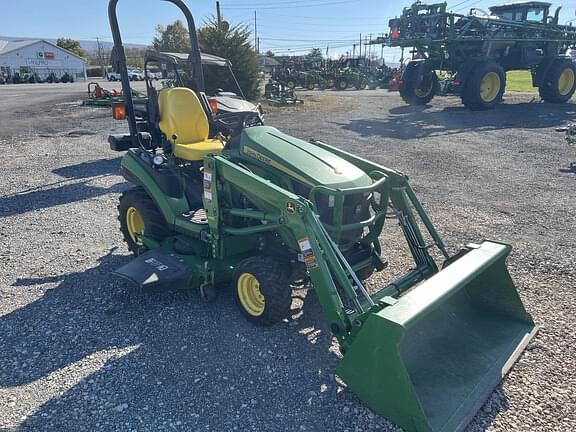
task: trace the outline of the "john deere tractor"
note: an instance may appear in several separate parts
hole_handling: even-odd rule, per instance
[[[404,9],[400,17],[390,20],[389,46],[409,48],[413,56],[404,69],[399,85],[400,94],[405,102],[415,105],[426,105],[437,94],[455,94],[460,96],[464,105],[475,110],[492,108],[501,102],[505,89],[507,70],[526,70],[531,72],[533,86],[538,88],[542,100],[552,103],[563,103],[571,98],[576,88],[576,66],[566,55],[567,50],[576,44],[576,27],[559,24],[559,6],[553,14],[549,13],[550,3],[538,1],[527,1],[490,7],[488,11],[473,7],[467,16],[446,11],[447,3],[425,4],[417,1]],[[436,71],[444,72],[444,78],[439,82]]]
[[[319,141],[304,141],[262,124],[258,111],[219,113],[204,96],[204,85],[194,19],[182,0],[166,0],[182,9],[188,24],[194,70],[195,90],[185,87],[164,88],[157,93],[157,115],[141,120],[134,113],[124,51],[116,17],[117,0],[110,0],[109,11],[117,68],[121,73],[125,102],[112,107],[115,118],[128,120],[129,134],[108,138],[113,149],[126,152],[121,163],[122,174],[134,187],[120,196],[119,217],[122,234],[135,258],[114,272],[144,290],[197,289],[205,301],[230,292],[244,317],[256,325],[271,326],[291,315],[291,292],[296,280],[313,287],[322,309],[327,328],[337,340],[344,357],[336,372],[371,409],[412,432],[462,430],[535,334],[535,325],[523,306],[505,265],[511,247],[491,240],[473,244],[451,256],[404,175]],[[362,282],[374,271],[386,271],[386,256],[396,253],[399,242],[382,245],[379,238],[384,226],[394,221],[400,228],[399,240],[408,247],[414,263],[408,271],[376,290],[369,291]],[[429,252],[435,247],[444,258],[439,266]]]

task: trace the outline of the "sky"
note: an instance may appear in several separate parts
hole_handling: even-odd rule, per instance
[[[411,4],[409,0],[220,0],[223,17],[232,24],[244,23],[254,33],[254,14],[256,10],[256,26],[260,44],[260,53],[269,50],[281,55],[304,54],[316,46],[333,58],[354,51],[358,55],[358,47],[352,47],[361,37],[375,37],[388,31],[388,19],[401,14],[402,8]],[[107,12],[108,0],[28,0],[24,1],[0,0],[0,35],[16,37],[58,38],[62,36],[75,39],[95,41],[97,37],[105,41],[111,41]],[[150,44],[158,24],[168,24],[183,17],[176,6],[159,0],[118,0],[118,14],[123,38],[125,43]],[[193,13],[198,28],[216,12],[216,0],[184,0]],[[505,2],[494,0],[449,0],[447,8],[459,13],[467,13],[470,7],[486,8]],[[575,17],[576,0],[563,1],[561,24]],[[399,50],[384,48],[384,56],[388,62],[398,62]],[[373,46],[371,54],[381,55],[380,47]]]

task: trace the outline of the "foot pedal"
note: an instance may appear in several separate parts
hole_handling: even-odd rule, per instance
[[[181,217],[185,219],[186,221],[191,223],[200,225],[204,225],[208,224],[208,220],[207,218],[205,209],[201,208],[195,211],[190,213],[184,214]]]
[[[155,291],[170,290],[176,288],[187,288],[193,273],[190,268],[183,263],[178,257],[157,249],[145,252],[127,264],[112,272],[113,274],[131,282],[135,284],[144,291]]]

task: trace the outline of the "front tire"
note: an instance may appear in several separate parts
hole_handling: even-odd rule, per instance
[[[288,317],[289,315],[292,301],[290,284],[284,268],[281,263],[271,257],[255,256],[241,261],[235,269],[233,277],[233,289],[235,302],[248,321],[260,326],[270,326]]]
[[[438,79],[435,72],[429,68],[425,63],[418,63],[413,65],[409,64],[405,72],[402,77],[401,84],[399,88],[400,96],[407,104],[414,105],[426,105],[431,101],[437,92],[438,88]]]
[[[505,89],[506,77],[504,70],[497,62],[490,61],[479,62],[471,71],[466,80],[461,97],[463,104],[471,110],[478,110],[491,109],[501,103]]]
[[[368,84],[366,80],[360,79],[356,85],[356,89],[358,90],[362,90],[366,89],[366,88]]]
[[[134,255],[138,255],[145,250],[145,246],[139,238],[142,234],[157,240],[161,240],[168,236],[169,232],[164,218],[154,202],[142,187],[137,187],[126,191],[121,195],[118,207],[119,215],[120,229],[127,244],[128,248]]]
[[[539,96],[545,101],[551,103],[563,103],[569,100],[573,95],[576,89],[576,67],[571,61],[558,59],[551,64],[545,76],[543,81],[539,87]]]

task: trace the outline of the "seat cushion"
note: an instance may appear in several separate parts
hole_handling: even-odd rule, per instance
[[[198,161],[203,160],[204,157],[209,154],[220,155],[223,149],[223,144],[217,139],[208,139],[203,141],[185,144],[177,143],[173,145],[173,152],[176,157],[190,161]]]
[[[205,112],[197,96],[191,89],[182,87],[161,89],[158,99],[160,118],[159,126],[161,131],[165,134],[168,140],[172,145],[175,142],[189,143],[202,142],[207,140],[209,132],[209,123]],[[173,136],[177,137],[174,141]]]

